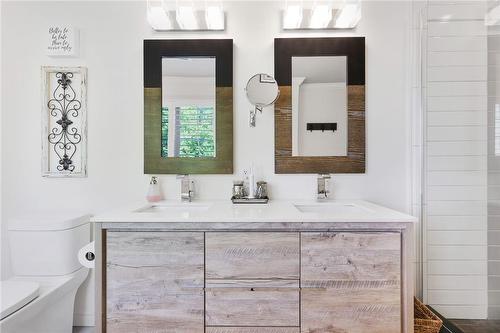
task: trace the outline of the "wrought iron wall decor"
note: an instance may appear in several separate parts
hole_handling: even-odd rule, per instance
[[[87,134],[86,123],[87,112],[86,107],[86,79],[87,71],[84,67],[42,67],[43,85],[42,89],[43,95],[43,112],[42,117],[43,121],[42,148],[42,171],[44,176],[51,177],[86,177],[86,139]]]

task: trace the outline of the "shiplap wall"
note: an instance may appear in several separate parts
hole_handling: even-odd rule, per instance
[[[425,227],[424,270],[424,297],[425,301],[449,318],[487,318],[487,213],[487,172],[488,166],[487,143],[487,31],[483,21],[487,3],[478,1],[449,3],[429,1],[426,6],[425,24],[426,28],[424,77],[426,97],[425,132],[425,160],[424,223]]]
[[[488,318],[493,319],[500,319],[500,92],[500,29],[497,25],[489,28],[488,35],[488,306]],[[498,3],[492,2],[492,6],[498,5]]]

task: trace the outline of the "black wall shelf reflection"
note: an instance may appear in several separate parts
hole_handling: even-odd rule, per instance
[[[317,131],[321,130],[322,132],[327,131],[331,131],[335,132],[337,129],[337,123],[307,123],[307,131]]]

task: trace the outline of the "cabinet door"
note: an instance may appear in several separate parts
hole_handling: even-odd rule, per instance
[[[158,332],[195,333],[204,331],[204,233],[176,232],[107,232],[106,243],[106,332]]]
[[[397,233],[360,233],[339,232],[311,233],[306,232],[301,234],[301,300],[302,332],[397,333],[401,331],[401,235]]]

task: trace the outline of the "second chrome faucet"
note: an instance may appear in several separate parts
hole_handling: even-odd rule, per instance
[[[317,178],[317,200],[326,200],[330,194],[330,189],[329,191],[331,175],[327,174],[319,174]]]

